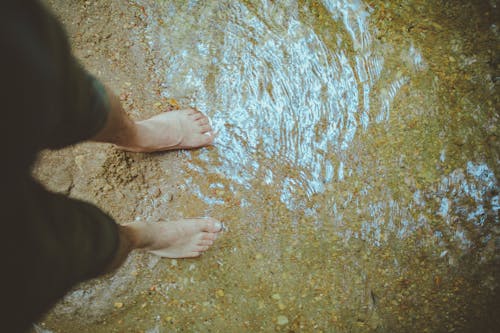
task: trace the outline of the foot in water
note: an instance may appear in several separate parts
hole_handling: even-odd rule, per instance
[[[145,120],[136,122],[137,132],[137,145],[134,147],[122,147],[123,149],[136,152],[149,152],[180,149],[191,149],[211,145],[215,136],[209,118],[201,112],[193,109],[185,109],[166,112]]]
[[[193,219],[186,219],[168,222],[154,223],[146,223],[150,227],[151,243],[145,249],[150,252],[162,257],[173,258],[181,258],[196,257],[200,255],[210,247],[223,229],[223,224],[212,218],[197,218]]]

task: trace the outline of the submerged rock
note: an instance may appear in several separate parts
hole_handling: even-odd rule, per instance
[[[289,324],[287,323],[289,322],[287,317],[283,315],[281,315],[277,317],[277,324],[282,326],[283,325]]]

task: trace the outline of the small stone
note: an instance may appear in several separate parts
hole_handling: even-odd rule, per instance
[[[223,297],[225,294],[223,290],[222,289],[218,289],[216,292],[216,295],[219,297]]]
[[[176,267],[177,265],[177,261],[178,260],[174,259],[172,260],[171,261],[171,266]]]
[[[286,307],[283,303],[279,302],[281,303],[278,303],[278,307],[280,310],[284,310]]]
[[[80,170],[80,171],[84,171],[84,167],[83,167],[85,160],[85,155],[79,155],[75,157],[75,162],[77,166]]]
[[[270,297],[272,297],[272,299],[276,300],[280,300],[281,298],[279,294],[274,294]]]
[[[259,254],[256,254],[255,258],[259,260],[263,258],[262,254],[258,253]]]
[[[431,22],[431,24],[434,28],[438,30],[442,30],[443,28],[442,26],[437,23],[433,22]]]
[[[157,189],[153,192],[153,198],[157,198],[161,196],[162,193],[160,189],[159,188]]]
[[[174,107],[175,108],[179,107],[179,105],[177,101],[178,100],[176,100],[172,98],[171,98],[167,100],[167,103]]]
[[[124,302],[115,302],[114,305],[115,308],[118,309],[122,308],[124,304],[122,303]]]
[[[281,326],[285,325],[289,322],[287,317],[282,315],[279,315],[277,318],[277,324]]]

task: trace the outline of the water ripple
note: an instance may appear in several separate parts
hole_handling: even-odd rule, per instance
[[[264,1],[248,4],[231,2],[224,6],[197,5],[189,7],[187,12],[176,11],[172,19],[190,22],[159,34],[166,37],[159,46],[168,62],[165,66],[165,95],[183,100],[190,96],[192,105],[212,116],[214,125],[218,130],[219,155],[215,157],[203,152],[199,159],[207,162],[208,173],[223,174],[229,179],[249,189],[252,180],[263,172],[267,182],[275,182],[282,192],[281,199],[291,208],[296,188],[303,188],[309,196],[323,191],[325,183],[332,180],[336,162],[325,158],[325,152],[339,152],[348,148],[360,127],[366,129],[370,121],[370,90],[378,79],[383,65],[383,57],[371,55],[371,38],[366,27],[368,14],[361,2],[324,1],[324,5],[356,46],[356,63],[351,63],[349,51],[342,49],[331,50],[314,30],[299,20],[297,3],[281,6]],[[194,22],[185,16],[203,16],[207,19]],[[201,35],[182,40],[181,35],[189,36],[192,30]],[[288,176],[290,169],[297,170],[297,177]],[[392,100],[396,86],[385,97]],[[173,43],[178,47],[174,50],[167,46]],[[216,33],[208,29],[216,26]]]

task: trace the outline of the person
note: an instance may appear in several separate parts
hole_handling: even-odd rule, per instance
[[[120,224],[92,204],[47,191],[43,186],[32,178],[31,169],[39,150],[65,147],[86,140],[112,143],[128,151],[145,152],[202,147],[213,143],[214,132],[206,116],[193,109],[166,112],[142,121],[132,121],[126,114],[116,96],[83,68],[72,54],[65,33],[56,18],[37,1],[4,1],[0,11],[0,40],[2,47],[0,54],[1,77],[0,98],[2,114],[0,133],[3,144],[0,171],[2,176],[0,217],[2,230],[1,257],[2,332],[23,332],[77,283],[109,272],[120,266],[131,250],[143,249],[160,256],[174,258],[195,257],[210,247],[221,231],[222,223],[214,218],[187,219],[178,221],[152,223],[144,221]]]

